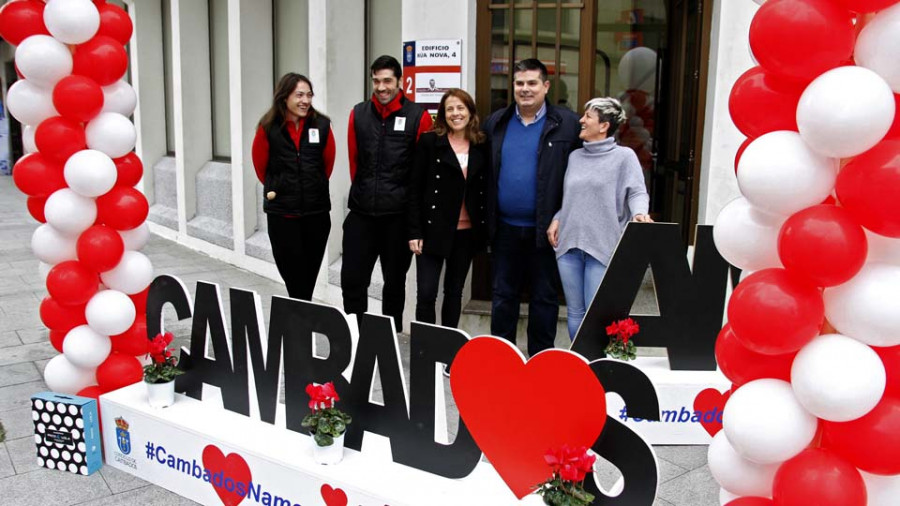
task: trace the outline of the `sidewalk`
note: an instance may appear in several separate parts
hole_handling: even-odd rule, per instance
[[[39,303],[47,293],[37,271],[38,262],[30,248],[31,235],[37,224],[28,214],[25,204],[26,198],[15,187],[11,177],[0,175],[0,420],[6,428],[6,442],[0,444],[0,505],[20,506],[85,505],[166,505],[195,504],[170,492],[107,466],[89,477],[39,468],[36,463],[30,407],[30,395],[47,389],[41,375],[48,360],[57,354],[50,344],[38,314]],[[286,295],[283,285],[240,269],[154,236],[143,251],[152,261],[156,274],[172,274],[181,279],[193,293],[196,281],[202,280],[219,284],[222,290],[223,308],[228,317],[228,287],[238,287],[256,291],[261,296],[264,315],[268,315],[271,295]],[[656,506],[718,506],[718,488],[706,465],[706,446],[656,446],[655,450],[659,459],[660,486]],[[180,336],[189,335],[189,322],[166,326]],[[408,375],[408,340],[401,337],[401,355]],[[186,345],[187,341],[181,337],[176,345]]]

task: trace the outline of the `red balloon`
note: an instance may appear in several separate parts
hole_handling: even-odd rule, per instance
[[[115,267],[119,262],[124,252],[124,243],[121,236],[115,229],[102,225],[95,225],[82,232],[77,241],[76,248],[79,261],[89,268],[97,272],[105,272]]]
[[[147,334],[146,316],[139,311],[134,322],[130,328],[123,333],[118,335],[110,336],[113,351],[127,355],[138,356],[147,354],[149,350],[149,342]]]
[[[69,331],[53,330],[52,328],[49,332],[49,339],[51,344],[59,353],[63,353],[63,341]]]
[[[739,162],[743,154],[747,147],[754,139],[752,138],[746,138],[739,147],[736,153],[734,161],[734,171],[736,175],[738,171]]]
[[[50,35],[43,21],[43,12],[45,4],[38,0],[26,0],[28,1],[10,2],[0,8],[0,37],[13,45],[19,45],[21,41],[32,35],[41,34]]]
[[[849,10],[860,13],[866,13],[878,11],[897,3],[898,0],[832,0],[837,4]]]
[[[98,5],[98,10],[100,14],[100,24],[97,35],[108,36],[123,45],[128,43],[131,37],[133,30],[133,25],[129,15],[122,8],[112,4],[103,3]]]
[[[849,280],[860,271],[865,261],[867,253],[867,240],[863,229],[844,208],[833,205],[817,205],[799,211],[788,218],[782,226],[778,240],[778,250],[780,259],[787,270],[808,279],[817,286],[828,287],[839,285]]]
[[[887,379],[884,396],[890,395],[900,397],[900,345],[891,347],[872,347],[875,352],[879,355],[885,368]]]
[[[734,84],[729,99],[729,112],[736,127],[749,138],[754,138],[773,131],[784,130],[797,131],[796,110],[804,86],[795,81],[784,80],[760,67],[754,67],[743,74]]]
[[[824,318],[824,303],[820,290],[809,282],[781,268],[771,268],[757,271],[738,284],[728,303],[728,320],[735,335],[745,347],[760,354],[777,355],[795,352],[818,335]]]
[[[77,75],[69,75],[60,80],[53,89],[52,98],[54,106],[62,117],[79,122],[87,122],[101,112],[104,101],[103,89],[97,83],[88,77]]]
[[[133,301],[138,315],[142,315],[146,316],[147,297],[149,292],[149,286],[142,291],[135,294],[128,295]]]
[[[900,139],[900,94],[894,94],[895,106],[895,112],[894,121],[891,127],[883,139]]]
[[[831,449],[859,469],[875,474],[886,475],[900,474],[900,415],[900,397],[885,395],[872,411],[862,417],[852,421],[842,423],[823,421],[823,446]]]
[[[778,505],[855,506],[866,506],[867,494],[865,484],[858,470],[849,463],[831,451],[821,448],[808,448],[779,467],[775,475],[773,485],[773,502]]]
[[[25,155],[16,162],[13,169],[13,179],[16,186],[25,194],[34,197],[46,197],[59,189],[66,187],[62,166],[57,162],[47,157],[41,153],[37,152]]]
[[[49,271],[46,283],[49,294],[62,305],[77,306],[86,304],[97,291],[99,283],[99,277],[94,271],[78,261],[70,260],[58,264]]]
[[[852,57],[855,40],[854,17],[851,12],[838,6],[831,0],[767,0],[754,15],[749,32],[749,39],[752,52],[762,67],[778,75],[806,82],[810,81],[825,71],[843,64]]]
[[[121,186],[117,186],[96,200],[98,211],[98,221],[117,230],[129,230],[135,228],[145,221],[149,211],[149,205],[144,195],[134,188]]]
[[[76,47],[73,57],[73,74],[86,76],[94,80],[101,86],[106,86],[112,84],[122,78],[127,70],[128,62],[127,55],[122,44],[107,35],[95,35],[92,39]]]
[[[45,223],[46,219],[44,215],[44,208],[46,203],[47,197],[35,197],[29,196],[26,201],[26,205],[29,212],[35,220],[41,223]]]
[[[35,130],[35,144],[41,153],[60,162],[65,162],[72,154],[87,148],[84,128],[81,123],[60,116],[56,116],[42,121]]]
[[[141,160],[134,152],[131,152],[122,157],[114,159],[118,174],[117,178],[116,185],[121,186],[133,187],[139,182],[143,175],[143,166]]]
[[[143,376],[143,369],[138,359],[132,356],[114,352],[108,356],[106,360],[97,367],[96,372],[96,376],[99,387],[105,393],[127,386],[142,380]]]
[[[734,385],[739,386],[751,381],[764,378],[775,378],[790,382],[791,366],[796,353],[791,353],[783,355],[765,355],[754,352],[742,345],[731,329],[730,324],[726,324],[718,335],[715,346],[715,354],[717,362],[722,372]]]
[[[747,496],[738,498],[726,503],[726,506],[770,506],[776,504],[772,499],[761,497]]]
[[[841,204],[853,217],[861,225],[878,234],[900,239],[900,140],[884,140],[870,150],[855,157],[841,169],[836,180],[835,191]]]
[[[69,306],[63,305],[51,297],[45,297],[41,302],[39,310],[41,320],[50,330],[57,330],[65,333],[73,328],[87,323],[85,316],[85,305]]]

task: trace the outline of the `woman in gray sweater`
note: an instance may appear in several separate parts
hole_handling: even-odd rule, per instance
[[[613,252],[628,221],[653,222],[648,214],[649,199],[641,166],[633,149],[616,145],[614,135],[619,125],[627,119],[619,100],[611,98],[595,98],[587,102],[582,118],[580,138],[584,141],[584,147],[571,153],[564,181],[562,206],[547,231],[549,241],[556,251],[558,267],[566,299],[569,336],[573,339],[583,319],[587,307],[599,287]]]

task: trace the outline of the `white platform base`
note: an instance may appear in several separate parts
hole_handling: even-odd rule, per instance
[[[480,504],[543,504],[534,494],[518,501],[493,468],[483,460],[467,478],[457,480],[448,479],[391,462],[387,439],[371,434],[365,434],[363,452],[345,449],[344,460],[339,465],[325,466],[313,463],[313,438],[283,429],[283,408],[276,424],[272,425],[224,410],[216,400],[199,401],[177,394],[175,405],[164,409],[154,409],[148,406],[146,388],[140,383],[101,396],[101,406],[105,460],[107,464],[203,504],[216,505],[225,503],[205,477],[222,484],[221,493],[246,495],[243,504],[357,506],[402,506]],[[225,457],[216,465],[211,457],[204,463],[204,449],[214,444]],[[333,490],[341,488],[348,498],[346,503],[340,497],[324,500]],[[118,417],[128,423],[128,431],[116,430]]]
[[[721,422],[721,406],[714,412],[710,410],[698,413],[694,411],[694,399],[700,391],[711,387],[725,394],[731,387],[731,382],[719,371],[673,371],[669,369],[668,359],[664,357],[640,357],[628,363],[639,367],[650,379],[657,391],[661,412],[660,422],[637,421],[631,418],[625,420],[623,411],[624,403],[618,395],[612,394],[607,396],[608,414],[641,434],[649,442],[654,445],[688,445],[709,444],[712,438],[697,419],[697,415],[704,416],[709,420],[717,417]]]

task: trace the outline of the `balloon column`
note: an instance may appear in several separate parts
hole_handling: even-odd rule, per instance
[[[729,262],[750,273],[735,288],[727,308],[729,321],[719,336],[715,352],[722,371],[737,387],[724,408],[723,429],[709,447],[709,467],[722,489],[723,502],[738,497],[729,504],[826,505],[856,506],[898,504],[900,489],[900,114],[900,0],[765,0],[758,9],[750,25],[749,44],[759,65],[745,72],[732,87],[728,109],[735,125],[747,137],[736,160],[736,177],[742,196],[725,206],[714,225],[716,247]]]
[[[132,36],[132,23],[127,13],[118,6],[95,0],[20,0],[7,3],[0,11],[0,36],[15,46],[15,62],[21,78],[8,91],[8,109],[23,125],[26,154],[14,165],[14,184],[27,195],[28,212],[41,224],[34,232],[31,243],[49,294],[40,305],[40,317],[49,330],[50,343],[62,354],[49,361],[44,371],[45,383],[55,392],[95,396],[142,379],[141,357],[148,351],[144,311],[148,287],[154,275],[150,260],[139,251],[149,239],[147,199],[133,186],[142,178],[142,163],[133,151],[137,133],[129,118],[136,107],[136,91],[123,79],[128,62],[124,46]]]

